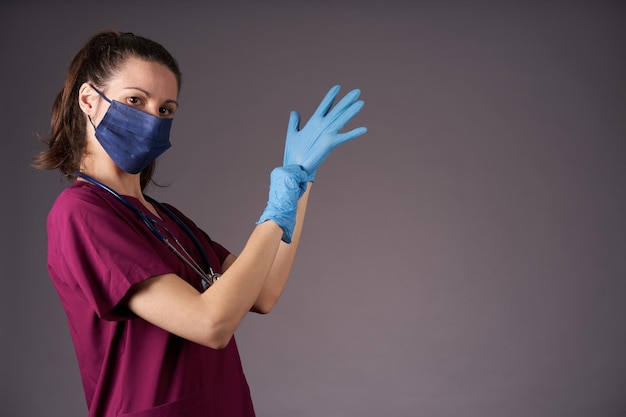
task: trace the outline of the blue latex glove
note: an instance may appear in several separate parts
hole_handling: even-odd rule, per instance
[[[361,90],[355,89],[351,91],[330,110],[332,105],[340,90],[340,85],[331,88],[314,113],[304,127],[300,130],[300,114],[295,111],[291,111],[287,132],[284,156],[284,166],[295,164],[300,165],[309,174],[308,181],[314,181],[318,166],[326,159],[332,149],[343,143],[362,135],[368,130],[364,127],[360,127],[345,133],[338,133],[361,109],[365,103],[361,100],[357,101]]]
[[[307,185],[307,173],[298,165],[289,165],[287,166],[275,168],[271,173],[270,178],[270,185],[268,202],[266,207],[260,218],[255,224],[263,223],[264,221],[271,220],[278,224],[283,230],[282,240],[290,244],[296,222],[297,203],[299,199],[305,192]]]

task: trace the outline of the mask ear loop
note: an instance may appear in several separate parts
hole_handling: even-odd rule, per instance
[[[97,89],[94,85],[90,84],[89,84],[91,88],[92,88],[105,100],[110,104],[112,103],[112,100],[111,100],[104,95],[104,93]]]
[[[102,98],[110,104],[112,104],[112,100],[111,100],[104,95],[104,93],[97,89],[93,84],[89,84],[90,87]],[[97,130],[97,128],[90,116],[91,115],[87,115],[89,120],[95,131]]]
[[[88,117],[88,119],[94,129],[94,133],[97,129],[90,116],[91,115],[87,115]]]

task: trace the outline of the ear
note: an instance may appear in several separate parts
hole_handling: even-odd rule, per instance
[[[78,102],[81,109],[85,114],[93,118],[96,112],[100,97],[91,85],[87,83],[83,83],[79,89],[78,98]]]

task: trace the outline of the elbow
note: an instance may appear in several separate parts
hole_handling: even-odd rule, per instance
[[[270,313],[273,308],[273,306],[259,305],[255,304],[252,308],[251,311],[258,314],[265,315]]]
[[[212,349],[217,350],[221,350],[227,347],[230,342],[231,338],[232,340],[232,335],[229,337],[217,338],[211,337],[213,338],[208,338],[204,344],[203,342],[203,345]]]
[[[212,349],[219,350],[226,348],[230,342],[232,338],[233,334],[208,334],[201,342],[202,345],[208,347]]]
[[[270,313],[278,302],[278,296],[273,296],[266,294],[259,297],[251,309],[251,311],[256,313],[265,315]]]
[[[212,321],[208,321],[200,328],[201,336],[198,341],[202,345],[213,349],[220,350],[226,348],[230,342],[234,334],[234,328],[227,323],[221,323]]]

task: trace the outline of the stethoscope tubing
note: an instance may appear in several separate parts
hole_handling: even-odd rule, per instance
[[[145,194],[143,194],[147,201],[158,207],[158,208],[176,222],[179,227],[188,235],[198,250],[207,269],[208,274],[199,267],[195,261],[191,261],[184,256],[156,226],[157,220],[147,215],[121,195],[111,188],[90,176],[81,172],[75,172],[75,175],[106,191],[115,197],[140,218],[150,231],[184,262],[196,272],[202,279],[206,288],[214,283],[220,277],[220,273],[215,273],[211,266],[209,259],[203,247],[196,236],[182,220],[174,213],[162,204]],[[191,257],[183,247],[187,256]],[[164,229],[168,230],[163,224]]]

